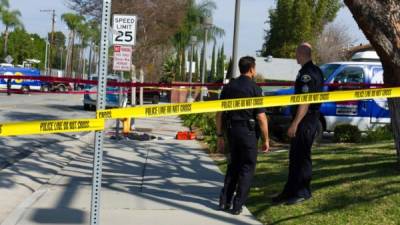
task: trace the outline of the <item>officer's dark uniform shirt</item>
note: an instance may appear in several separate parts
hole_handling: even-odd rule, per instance
[[[250,78],[244,75],[242,75],[238,78],[230,81],[228,85],[224,87],[221,93],[220,98],[221,100],[226,99],[244,98],[259,97],[263,96],[261,88],[257,86],[255,82]],[[256,116],[261,113],[265,113],[265,108],[258,108],[256,109],[236,110],[227,112],[228,118],[235,121],[238,120],[243,120],[256,119]]]
[[[307,62],[309,63],[304,64],[302,68],[300,70],[295,82],[295,94],[304,94],[318,92],[322,92],[323,90],[323,74],[321,70],[318,66],[314,65],[312,61]],[[310,104],[309,108],[309,112],[318,112],[321,104]],[[295,115],[297,111],[298,106],[294,106],[292,109],[292,114]]]

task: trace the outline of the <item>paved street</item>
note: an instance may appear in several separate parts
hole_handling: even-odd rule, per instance
[[[0,221],[6,217],[18,204],[33,193],[38,188],[44,184],[64,166],[70,161],[72,156],[80,153],[80,148],[88,145],[91,136],[86,133],[39,135],[33,135],[13,137],[4,137],[0,138],[1,149],[0,154],[0,167],[1,177],[0,187],[2,191],[1,201],[5,204],[0,209]],[[5,94],[0,94],[0,122],[9,122],[77,118],[87,118],[94,117],[96,113],[84,111],[82,105],[81,100],[82,96],[78,95],[23,95],[15,94],[8,96]],[[77,141],[81,137],[87,137],[82,141]]]
[[[8,96],[2,92],[0,95],[0,121],[23,121],[49,119],[87,118],[91,117],[95,117],[95,113],[93,112],[84,111],[82,101],[83,95],[74,95],[52,94],[35,94],[29,95],[15,94]]]
[[[49,120],[58,119],[81,118],[90,118],[95,117],[95,113],[93,112],[84,111],[82,106],[81,95],[61,95],[57,94],[45,95],[22,95],[16,94],[9,96],[0,93],[0,121],[5,122],[30,121],[35,120]],[[0,151],[0,169],[8,166],[16,161],[21,159],[32,153],[36,149],[46,145],[57,143],[61,141],[70,141],[84,134],[61,134],[34,136],[13,137],[1,138],[0,143],[2,146],[2,151]]]
[[[108,134],[105,140],[101,218],[101,224],[135,224],[148,225],[164,224],[259,224],[246,209],[241,216],[234,216],[228,213],[215,210],[218,203],[218,194],[222,186],[223,176],[215,164],[204,151],[202,145],[196,141],[178,141],[174,139],[176,131],[185,129],[177,117],[136,120],[136,128],[159,138],[151,141],[141,141],[125,140],[118,142],[111,140]],[[71,134],[59,135],[1,138],[2,145],[6,147],[2,152],[3,158],[8,158],[4,152],[30,152],[0,171],[0,225],[63,224],[89,224],[93,143],[91,136],[82,134],[79,138]],[[11,119],[14,113],[28,115],[30,119],[45,119],[47,115],[54,119],[95,116],[93,112],[82,111],[79,96],[46,96],[42,99],[38,96],[14,96],[21,102],[26,103],[30,107],[23,107],[10,101],[1,95],[2,108],[1,117]],[[4,109],[7,104],[11,111]]]

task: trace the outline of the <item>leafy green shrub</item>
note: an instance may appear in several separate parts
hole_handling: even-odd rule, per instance
[[[357,126],[355,126],[347,124],[342,124],[344,125],[339,125],[335,127],[334,132],[334,141],[338,142],[347,143],[357,143],[361,141],[361,133]]]
[[[363,142],[373,142],[387,140],[392,140],[393,138],[393,133],[391,125],[384,125],[386,126],[377,127],[376,129],[372,129],[366,132],[366,136],[364,137],[363,138]]]
[[[182,115],[181,118],[183,121],[184,126],[188,126],[191,130],[195,128],[199,128],[204,136],[204,140],[208,145],[209,149],[212,153],[216,152],[217,146],[216,126],[215,119],[215,113],[201,113],[203,114],[198,114]]]

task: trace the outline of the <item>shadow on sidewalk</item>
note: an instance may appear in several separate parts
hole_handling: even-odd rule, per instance
[[[132,201],[140,199],[155,203],[160,207],[184,211],[230,224],[255,224],[240,221],[238,217],[234,217],[230,214],[214,211],[217,207],[219,191],[222,187],[223,177],[216,166],[206,153],[199,149],[198,145],[192,145],[188,142],[132,142],[124,141],[119,143],[113,143],[112,149],[104,149],[102,192],[113,192],[127,194],[125,201]],[[70,204],[82,187],[91,187],[92,164],[92,150],[88,150],[74,160],[60,175],[67,176],[69,172],[80,171],[78,176],[70,177],[70,182],[60,185],[66,185],[67,187],[53,209],[37,209],[31,219],[37,223],[58,224],[66,223],[73,224],[83,224],[87,219],[89,209],[77,209]],[[119,156],[120,151],[130,154],[135,155],[134,160]],[[132,204],[140,210],[143,206]],[[55,216],[60,212],[64,214],[59,217]],[[110,204],[103,200],[102,204]]]

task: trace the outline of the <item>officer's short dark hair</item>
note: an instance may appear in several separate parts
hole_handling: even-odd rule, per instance
[[[239,69],[241,74],[245,74],[250,71],[251,68],[255,68],[256,64],[255,61],[256,61],[254,57],[248,56],[244,56],[246,57],[242,57],[239,61]]]

